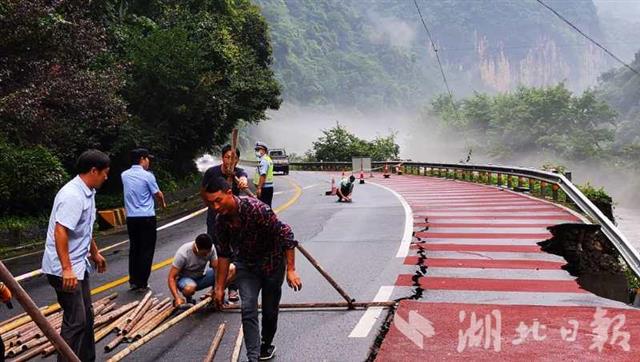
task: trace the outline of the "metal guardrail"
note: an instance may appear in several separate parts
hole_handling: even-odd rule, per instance
[[[487,184],[493,184],[495,174],[496,186],[527,189],[532,193],[537,189],[540,196],[546,197],[546,192],[550,185],[552,198],[555,202],[559,200],[558,190],[562,190],[568,200],[572,201],[591,221],[600,225],[604,234],[618,250],[623,258],[636,275],[640,277],[640,253],[629,242],[617,227],[564,175],[558,173],[528,168],[494,165],[405,162],[401,163],[390,161],[392,162],[372,162],[372,168],[377,169],[387,164],[390,172],[398,171],[409,174],[442,177],[468,181],[473,181],[476,176],[478,180]],[[291,162],[290,167],[295,170],[338,171],[351,171],[352,162]],[[506,175],[506,185],[502,182]]]

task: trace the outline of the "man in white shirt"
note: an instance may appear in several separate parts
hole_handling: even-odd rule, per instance
[[[99,150],[88,150],[81,154],[77,162],[78,175],[61,188],[55,198],[49,222],[45,247],[42,263],[42,269],[52,287],[55,289],[58,301],[63,311],[63,321],[60,334],[81,361],[95,361],[95,344],[93,326],[93,314],[89,276],[91,269],[89,258],[95,263],[99,273],[106,271],[106,261],[99,251],[92,235],[96,215],[95,200],[95,192],[107,179],[110,166],[110,158]],[[58,360],[65,360],[59,355]]]

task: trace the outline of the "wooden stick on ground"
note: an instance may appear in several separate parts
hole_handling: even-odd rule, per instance
[[[302,245],[298,244],[297,247],[300,251],[308,260],[318,271],[334,288],[347,302],[349,305],[349,309],[353,309],[352,305],[355,301],[355,299],[351,298],[324,269]]]
[[[119,335],[117,335],[112,341],[107,344],[104,348],[105,353],[111,352],[114,349],[121,343],[124,341],[125,337],[124,333]]]
[[[98,330],[95,335],[95,342],[99,341],[112,332],[117,326],[125,321],[133,311],[129,311],[121,316],[111,323],[105,327],[102,328]]]
[[[220,324],[208,351],[208,352],[204,360],[204,362],[213,362],[216,353],[221,341],[225,331],[226,323],[221,323],[223,324]]]
[[[138,323],[132,328],[132,330],[127,333],[127,341],[132,342],[137,339],[136,337],[137,333],[151,324],[155,320],[158,315],[162,314],[169,306],[165,305],[160,309],[154,308]]]
[[[146,325],[142,328],[138,330],[134,336],[136,340],[143,337],[149,333],[157,327],[175,311],[175,307],[171,304],[164,310]]]
[[[27,316],[27,314],[28,313],[24,312],[5,320],[0,323],[0,328],[3,327],[8,324],[14,322],[14,321],[23,317]],[[41,309],[42,311],[42,308]]]
[[[165,331],[174,325],[200,309],[207,305],[211,302],[211,298],[208,297],[189,309],[185,311],[181,314],[177,316],[166,322],[153,331],[136,342],[133,343],[126,348],[121,351],[108,360],[108,362],[115,362],[119,361],[149,341]]]
[[[27,315],[7,324],[0,327],[0,334],[4,338],[9,338],[5,334],[12,332],[17,328],[21,327],[29,323],[33,322],[31,315]],[[60,306],[56,303],[55,305],[46,307],[43,310],[41,307],[40,311],[42,315],[47,316],[56,312],[60,310]]]
[[[153,306],[154,302],[154,301],[158,301],[155,298],[153,299],[147,299],[147,300],[142,307],[138,311],[138,312],[134,318],[128,322],[126,326],[122,329],[122,334],[125,334],[131,330],[144,316],[147,311]]]
[[[123,315],[129,312],[139,304],[138,300],[133,302],[125,305],[105,315],[100,316],[94,319],[94,326],[99,326],[108,323],[113,320],[114,316],[117,319]]]
[[[243,329],[242,325],[240,325],[239,331],[235,342],[234,347],[230,361],[233,362],[237,362],[239,359],[243,341],[244,336]]]
[[[24,354],[22,354],[15,358],[8,361],[9,362],[21,362],[26,361],[39,355],[48,347],[50,347],[55,352],[55,348],[50,343],[46,343],[42,345],[35,348]]]
[[[152,291],[149,291],[143,298],[139,303],[130,319],[127,320],[127,322],[131,321],[140,311],[144,306],[148,299],[149,300],[150,299],[152,295]]]

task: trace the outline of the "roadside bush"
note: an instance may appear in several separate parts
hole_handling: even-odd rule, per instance
[[[578,185],[578,187],[582,193],[602,211],[604,215],[608,217],[611,221],[615,221],[613,214],[613,201],[611,196],[605,191],[603,187],[596,188],[588,182],[583,185]]]
[[[54,197],[58,190],[69,178],[61,163],[53,154],[43,147],[39,146],[27,149],[18,149],[0,139],[0,215],[6,214],[19,215],[41,215],[49,213]]]

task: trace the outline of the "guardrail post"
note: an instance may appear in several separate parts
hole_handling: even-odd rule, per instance
[[[529,189],[529,193],[532,194],[533,194],[534,188],[534,179],[530,177],[528,179]]]
[[[487,172],[487,176],[486,183],[487,185],[491,185],[492,183],[492,174],[491,172]]]
[[[558,201],[558,193],[559,185],[557,184],[553,184],[552,187],[552,196],[554,201]]]
[[[512,179],[512,175],[508,174],[507,175],[507,187],[510,189],[512,189],[512,184],[513,180]]]

